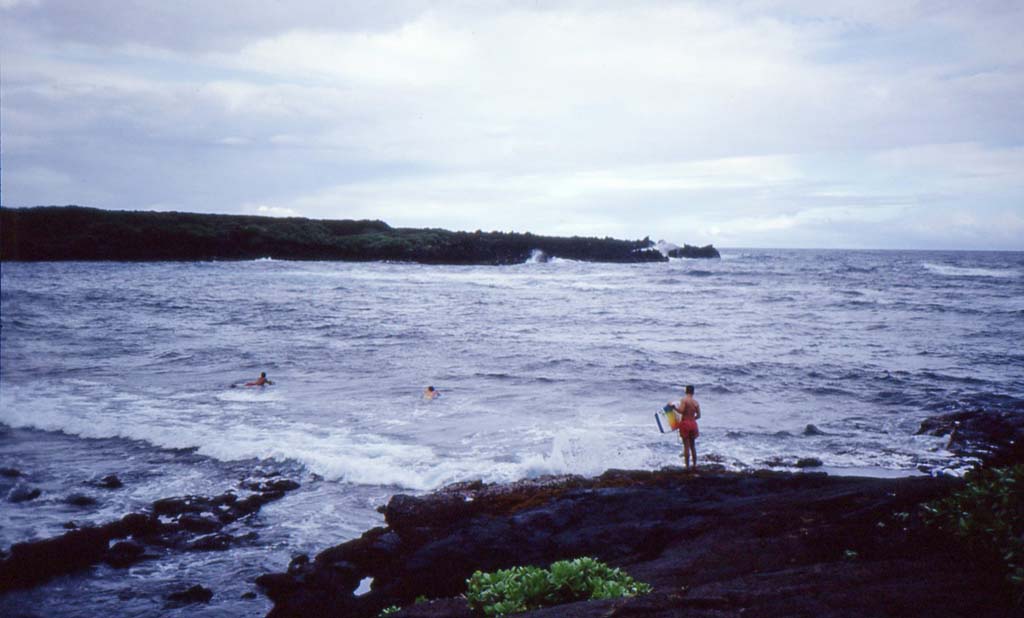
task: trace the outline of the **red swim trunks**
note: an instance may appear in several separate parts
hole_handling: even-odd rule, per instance
[[[684,419],[679,422],[678,428],[681,438],[697,438],[699,434],[698,426],[696,420],[692,419]]]

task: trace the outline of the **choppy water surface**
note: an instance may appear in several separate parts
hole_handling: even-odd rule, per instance
[[[703,407],[699,455],[738,470],[817,456],[830,468],[908,473],[957,467],[940,439],[914,435],[922,417],[962,409],[1021,409],[1024,390],[1024,253],[785,251],[723,251],[723,259],[632,265],[589,264],[564,261],[503,267],[277,262],[161,264],[2,264],[2,369],[0,383],[0,466],[20,468],[27,478],[0,480],[3,493],[19,482],[44,489],[39,500],[16,504],[0,501],[0,545],[61,533],[63,521],[105,522],[162,496],[222,492],[257,468],[281,469],[305,482],[302,489],[265,508],[253,523],[261,541],[226,553],[180,555],[178,562],[150,561],[123,573],[100,569],[0,599],[0,610],[34,604],[37,615],[254,615],[268,609],[265,599],[240,599],[257,573],[284,567],[293,552],[314,552],[356,535],[380,521],[374,509],[395,492],[426,490],[466,478],[499,481],[550,473],[597,474],[609,467],[654,468],[678,463],[678,441],[657,432],[652,413],[692,382]],[[205,583],[216,591],[211,605],[166,611],[161,595],[183,581]],[[114,472],[125,481],[124,489],[97,493],[98,506],[82,509],[64,504],[65,495],[93,491],[84,482]],[[276,382],[269,389],[229,388],[261,372]],[[419,396],[429,383],[444,394],[430,403]],[[818,426],[823,435],[803,435],[807,424]]]

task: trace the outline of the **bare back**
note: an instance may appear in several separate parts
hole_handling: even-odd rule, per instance
[[[692,397],[686,397],[680,401],[680,403],[677,409],[683,419],[695,420],[700,418],[700,407],[698,402]]]

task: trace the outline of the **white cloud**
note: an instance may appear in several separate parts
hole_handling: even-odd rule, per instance
[[[1024,146],[1000,148],[989,147],[976,143],[953,143],[949,144],[932,144],[889,150],[877,153],[874,158],[879,164],[891,168],[895,173],[917,177],[926,176],[934,179],[942,186],[963,188],[974,184],[976,189],[990,189],[1001,187],[1024,189]]]
[[[41,0],[0,0],[0,10],[8,10],[23,7],[35,7],[40,5]]]
[[[263,204],[248,204],[243,206],[243,212],[265,216],[278,217],[294,217],[299,216],[297,212],[291,209]]]
[[[252,144],[251,140],[246,138],[230,136],[231,137],[226,137],[216,140],[216,143],[221,145],[228,146],[246,146]]]
[[[135,202],[252,212],[263,206],[308,215],[383,218],[397,224],[639,236],[663,234],[680,241],[746,244],[872,243],[880,228],[905,230],[913,243],[948,237],[943,229],[909,225],[909,216],[937,203],[948,213],[979,211],[969,228],[1012,227],[1024,208],[1024,131],[1016,104],[1024,95],[1024,41],[1016,31],[1024,9],[1010,5],[925,5],[915,2],[842,2],[819,6],[785,1],[622,3],[549,2],[538,8],[520,4],[480,7],[415,3],[322,6],[315,3],[198,8],[188,2],[120,7],[121,23],[102,18],[117,2],[20,4],[5,0],[12,16],[0,25],[4,70],[5,201],[26,204],[56,201],[57,196],[105,196],[105,206],[130,207]],[[67,184],[31,180],[40,166],[64,175]]]
[[[447,70],[465,64],[473,51],[463,34],[426,15],[421,20],[408,23],[393,31],[369,33],[342,33],[311,30],[296,30],[253,42],[235,54],[214,56],[215,61],[247,71],[269,74],[282,79],[350,82],[367,86],[421,87],[432,84],[450,84],[459,78]]]

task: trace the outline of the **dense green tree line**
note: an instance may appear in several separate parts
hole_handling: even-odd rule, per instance
[[[0,208],[0,259],[20,261],[87,260],[151,261],[166,260],[241,260],[268,257],[279,259],[369,261],[385,260],[456,264],[504,264],[524,262],[536,249],[551,257],[602,262],[641,262],[666,260],[649,239],[630,241],[609,238],[559,237],[497,232],[456,232],[440,229],[393,228],[380,220],[322,220],[166,212],[111,211],[73,206],[17,209]]]

